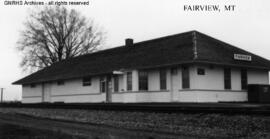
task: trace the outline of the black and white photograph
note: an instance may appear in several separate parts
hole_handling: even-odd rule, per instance
[[[237,139],[270,139],[270,133],[270,1],[264,0],[136,0],[0,0],[0,135],[0,139]]]

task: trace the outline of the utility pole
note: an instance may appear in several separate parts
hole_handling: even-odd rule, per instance
[[[1,103],[3,103],[3,95],[4,91],[3,93],[4,88],[0,88],[1,90]]]

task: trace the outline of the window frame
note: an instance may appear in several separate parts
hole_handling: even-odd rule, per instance
[[[58,80],[57,83],[58,86],[61,86],[65,84],[65,81],[63,80]]]
[[[83,77],[82,80],[82,86],[91,86],[92,84],[92,78],[89,76],[85,77]]]
[[[177,67],[173,67],[170,69],[171,75],[177,75],[178,73],[178,68]]]
[[[127,82],[126,80],[127,85],[126,89],[128,90],[126,91],[132,91],[132,72],[127,72],[127,78],[126,76]]]
[[[197,68],[197,75],[205,75],[205,69],[203,68]]]
[[[190,76],[189,67],[187,66],[183,66],[182,69],[182,88],[185,89],[190,89]]]
[[[107,89],[106,85],[107,83],[106,78],[105,77],[101,77],[100,80],[100,93],[106,93]],[[104,85],[104,86],[103,87],[103,85]]]
[[[232,88],[231,79],[231,69],[229,68],[224,68],[224,89],[227,90],[231,90],[232,89],[231,86]]]
[[[144,70],[140,71],[138,73],[138,79],[139,91],[148,91],[148,72]]]
[[[119,92],[119,76],[115,75],[117,76],[114,76],[114,92]]]
[[[247,90],[248,83],[248,79],[247,70],[245,69],[241,69],[240,73],[241,71],[241,89],[243,90]]]
[[[30,88],[35,88],[36,86],[36,84],[35,83],[31,83],[30,86]]]
[[[160,90],[167,90],[167,70],[165,69],[160,69],[159,75],[160,79],[159,78],[160,82]]]

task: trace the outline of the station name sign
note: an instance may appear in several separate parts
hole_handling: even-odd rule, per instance
[[[113,74],[120,75],[125,73],[122,71],[113,71]]]
[[[252,57],[249,55],[238,54],[234,54],[234,59],[237,60],[248,61],[252,61]]]

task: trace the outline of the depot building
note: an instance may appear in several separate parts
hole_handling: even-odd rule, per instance
[[[131,39],[126,39],[126,45],[104,50],[62,61],[34,73],[13,83],[13,84],[22,85],[22,103],[51,102],[80,102],[84,103],[99,102],[122,102],[126,103],[147,102],[243,102],[247,101],[247,86],[250,84],[269,84],[269,77],[270,61],[261,57],[196,31],[192,31],[183,33],[159,38],[136,43]]]

